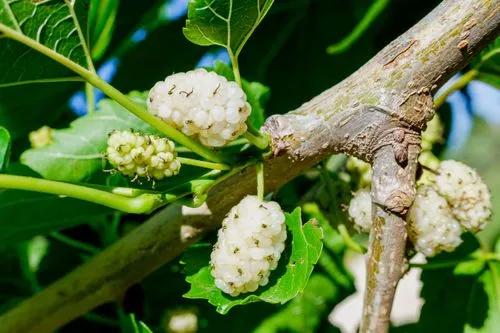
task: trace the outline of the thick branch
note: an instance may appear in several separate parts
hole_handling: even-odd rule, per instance
[[[487,42],[498,34],[500,19],[499,8],[500,0],[445,0],[431,13],[415,26],[388,46],[363,67],[345,80],[289,114],[269,118],[264,129],[271,135],[274,155],[265,161],[266,188],[272,191],[331,153],[346,152],[372,162],[375,153],[381,149],[379,143],[383,133],[395,123],[399,127],[419,132],[433,113],[431,94],[454,73],[461,69]],[[138,282],[161,265],[177,256],[190,244],[207,232],[217,227],[223,215],[246,194],[255,192],[255,171],[252,167],[220,184],[209,193],[208,205],[213,213],[209,216],[190,216],[182,213],[179,206],[174,205],[162,211],[112,246],[79,268],[4,315],[0,319],[0,332],[50,332],[95,307],[119,297],[126,288]],[[395,227],[381,227],[401,242],[405,235],[399,226],[402,222],[380,210],[381,217],[395,221]],[[384,248],[388,249],[389,236],[381,238]],[[391,272],[397,272],[399,265],[390,268]],[[374,289],[385,288],[384,283]],[[383,295],[377,291],[373,295]]]
[[[389,320],[395,291],[399,280],[404,272],[405,264],[405,253],[407,236],[404,215],[411,204],[415,194],[415,177],[418,155],[421,147],[417,144],[411,144],[408,148],[408,158],[406,163],[397,160],[397,149],[392,145],[386,145],[378,150],[374,159],[372,187],[373,207],[373,220],[368,257],[365,299],[360,333],[377,332],[387,332],[389,327]]]

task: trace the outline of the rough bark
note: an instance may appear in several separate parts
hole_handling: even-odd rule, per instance
[[[372,194],[373,219],[368,256],[365,298],[360,332],[386,332],[389,327],[390,313],[397,284],[406,267],[404,254],[407,242],[406,224],[404,216],[413,201],[415,193],[415,177],[417,166],[417,160],[420,149],[418,135],[414,133],[407,133],[406,138],[398,133],[400,129],[395,128],[390,135],[390,144],[382,147],[377,151],[373,165]],[[408,155],[403,159],[398,159],[398,145],[406,142],[410,143],[404,151]]]
[[[414,152],[405,149],[416,145],[409,143],[403,147],[407,133],[419,133],[433,114],[431,96],[448,78],[463,67],[485,44],[498,35],[500,20],[500,0],[446,0],[420,22],[385,48],[365,65],[345,80],[290,113],[269,118],[264,128],[271,136],[273,153],[265,162],[266,188],[271,192],[330,154],[344,152],[375,163],[375,172],[386,161],[394,166],[387,167],[388,175],[404,187],[413,182]],[[123,291],[181,253],[187,246],[218,226],[223,215],[246,194],[255,192],[255,170],[251,167],[219,184],[209,193],[208,204],[212,214],[208,216],[195,216],[183,214],[179,206],[173,205],[151,217],[148,221],[88,262],[34,296],[0,317],[0,332],[50,332],[99,305],[119,298]],[[368,290],[365,307],[364,332],[384,332],[387,326],[394,290],[400,276],[405,236],[403,214],[412,199],[411,190],[404,190],[404,195],[391,196],[387,191],[373,192],[376,217],[369,262]],[[396,179],[401,168],[409,178],[405,182]],[[390,179],[381,177],[380,185],[391,184]],[[393,129],[404,130],[403,141]],[[406,156],[408,167],[402,167]]]

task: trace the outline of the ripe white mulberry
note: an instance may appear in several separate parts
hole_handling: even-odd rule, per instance
[[[446,198],[452,209],[452,212],[466,230],[477,232],[483,229],[487,223],[491,215],[491,199],[489,190],[476,171],[463,163],[452,160],[446,160],[441,163],[435,178],[436,188],[439,194]]]
[[[157,82],[150,91],[148,101],[148,111],[179,129],[186,135],[197,137],[205,146],[220,147],[244,133],[247,129],[245,122],[251,111],[251,107],[247,100],[246,95],[238,84],[225,78],[213,72],[209,72],[204,69],[198,69],[183,73],[179,73],[169,76],[163,81]]]
[[[355,228],[362,232],[369,232],[371,227],[372,213],[372,205],[370,193],[368,189],[364,188],[359,190],[355,192],[349,204],[348,211],[350,217],[353,221],[355,225]]]
[[[407,215],[409,236],[416,250],[422,253],[427,257],[431,257],[442,251],[446,251],[450,252],[460,245],[462,241],[460,236],[462,232],[460,224],[453,215],[446,199],[437,193],[432,187],[423,185],[418,187],[416,197]]]
[[[186,308],[177,308],[179,309],[169,310],[166,315],[164,321],[165,330],[169,333],[194,333],[198,331],[198,317],[194,309]]]
[[[162,138],[151,135],[143,135],[130,131],[113,131],[108,138],[106,156],[111,165],[123,174],[132,177],[143,177],[152,178],[158,180],[178,174],[181,166],[176,154],[174,143],[166,138]]]
[[[237,296],[241,293],[252,292],[268,283],[270,272],[276,268],[285,246],[285,241],[287,237],[285,221],[285,216],[278,203],[262,201],[255,196],[246,196],[238,205],[234,206],[223,220],[221,228],[218,233],[218,239],[211,254],[211,273],[215,280],[216,286],[224,292],[233,296]]]

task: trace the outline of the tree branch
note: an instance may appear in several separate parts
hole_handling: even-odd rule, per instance
[[[372,183],[373,219],[368,257],[365,299],[360,333],[377,332],[387,332],[394,295],[398,282],[405,270],[405,254],[407,234],[404,215],[413,202],[415,191],[415,177],[417,166],[417,159],[420,151],[419,136],[414,137],[411,133],[405,140],[412,142],[405,151],[408,153],[407,160],[403,162],[397,158],[398,154],[398,128],[390,133],[393,145],[382,146],[377,152],[374,161]]]
[[[381,140],[386,140],[388,130],[399,128],[414,133],[420,132],[433,114],[431,94],[452,75],[463,67],[489,41],[498,35],[500,20],[500,0],[445,0],[424,19],[385,48],[370,61],[348,78],[292,112],[268,119],[264,129],[271,137],[271,143],[274,154],[265,161],[266,190],[273,191],[329,154],[345,152],[376,164],[374,172],[378,174],[379,162],[388,159],[391,153],[400,160],[402,152],[396,150],[393,145],[381,145]],[[160,212],[112,246],[69,274],[0,317],[0,333],[21,332],[50,332],[99,305],[117,299],[130,286],[136,283],[165,263],[174,258],[205,233],[218,227],[223,215],[246,194],[255,192],[255,168],[251,167],[217,185],[210,191],[207,203],[212,213],[207,216],[185,215],[178,205],[173,205]],[[394,285],[401,274],[401,254],[392,265],[387,265],[390,248],[400,249],[405,238],[404,223],[396,211],[399,203],[374,192],[374,198],[377,203],[375,229],[380,231],[381,238],[377,240],[378,231],[372,235],[372,247],[381,246],[381,251],[371,250],[370,269],[387,267]],[[371,318],[365,320],[365,332],[384,332],[395,287],[375,278],[366,298],[369,303],[371,298],[386,305],[380,311],[372,309],[378,303],[372,302],[364,313]],[[413,153],[410,148],[407,171],[409,177],[413,172]],[[379,278],[383,271],[378,271],[374,276]],[[390,167],[392,177],[397,169]],[[376,253],[380,253],[379,259],[374,258]]]

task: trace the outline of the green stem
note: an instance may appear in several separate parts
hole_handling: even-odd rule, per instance
[[[184,157],[177,157],[179,161],[182,164],[190,165],[199,167],[204,168],[216,170],[230,170],[231,168],[230,166],[222,163],[217,163],[205,161],[198,160]]]
[[[338,224],[338,230],[343,239],[344,242],[348,248],[358,253],[364,254],[367,251],[363,247],[353,240],[349,234],[344,224],[340,224],[339,226]]]
[[[469,82],[476,78],[479,72],[475,69],[471,69],[463,75],[449,87],[445,91],[435,98],[434,103],[434,109],[438,109],[445,103],[447,98],[456,91],[461,89],[465,87]]]
[[[87,83],[85,83],[85,91],[87,103],[87,113],[90,114],[94,112],[95,110],[95,103],[94,88],[91,84]]]
[[[52,232],[50,235],[52,238],[64,244],[79,250],[90,253],[90,254],[94,255],[100,252],[100,249],[91,245],[73,239],[61,233],[57,232]]]
[[[82,77],[88,82],[121,105],[139,118],[164,134],[171,139],[188,148],[192,151],[211,161],[218,162],[222,162],[222,158],[214,151],[193,140],[184,134],[150,113],[142,106],[132,100],[115,88],[103,80],[94,72],[83,67],[51,49],[41,44],[19,32],[12,29],[0,23],[0,32],[3,32],[5,36],[15,40],[43,54],[59,63]]]
[[[264,176],[264,167],[262,162],[258,162],[256,165],[257,191],[257,196],[259,200],[263,200],[264,198],[265,193]]]
[[[243,134],[244,135],[242,136],[259,149],[264,150],[269,146],[269,137],[266,135],[262,135],[256,136],[248,131]]]
[[[34,271],[30,265],[29,254],[29,247],[28,242],[24,242],[19,245],[19,256],[21,269],[25,279],[29,282],[32,292],[35,293],[41,290],[41,287],[37,275],[36,271]]]
[[[164,197],[160,194],[144,194],[131,198],[84,186],[24,176],[8,175],[0,175],[0,188],[22,190],[32,191],[70,197],[98,204],[128,213],[142,214],[147,213],[177,198],[174,196],[166,196]]]
[[[242,86],[242,82],[239,68],[238,57],[233,54],[231,50],[228,50],[228,51],[232,65],[233,72],[236,83],[241,87]]]
[[[328,54],[338,54],[344,52],[350,48],[363,34],[378,17],[389,4],[390,0],[375,0],[368,10],[364,16],[349,34],[337,43],[328,46],[327,51]]]

